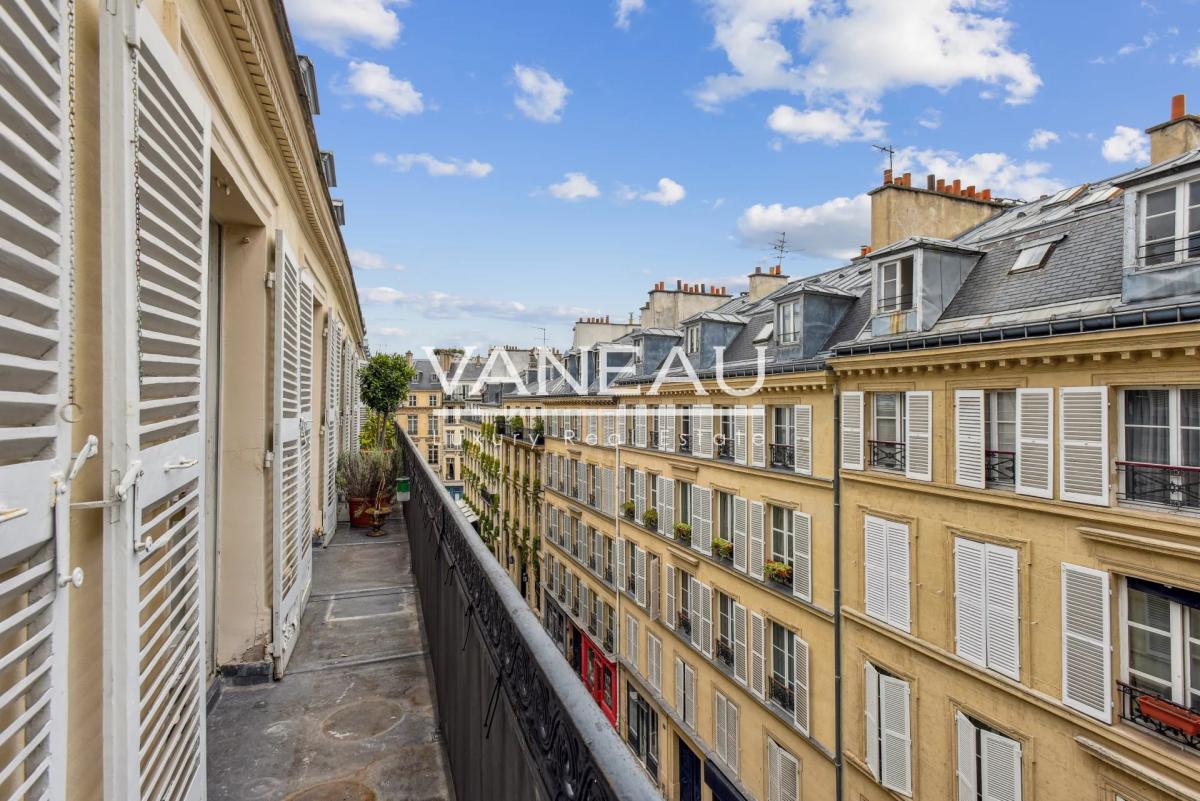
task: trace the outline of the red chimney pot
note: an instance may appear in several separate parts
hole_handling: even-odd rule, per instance
[[[1176,120],[1186,116],[1186,98],[1184,94],[1178,94],[1172,97],[1171,112],[1171,119]]]
[[[961,195],[961,179],[955,179],[952,184],[951,192],[956,195]]]
[[[971,198],[975,198],[975,185],[969,185],[966,189],[967,197]]]
[[[883,172],[883,184],[886,185],[893,183],[893,171],[890,169],[885,169]]]
[[[980,198],[983,200],[991,200],[991,189],[983,189],[980,194]]]

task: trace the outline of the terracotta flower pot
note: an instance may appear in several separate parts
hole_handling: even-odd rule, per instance
[[[374,523],[372,509],[390,506],[394,490],[381,494],[374,500],[364,497],[352,497],[348,498],[351,526],[361,528],[371,528]]]

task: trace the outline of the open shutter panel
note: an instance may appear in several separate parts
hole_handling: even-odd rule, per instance
[[[674,629],[676,624],[676,568],[670,564],[665,565],[666,575],[666,598],[667,610],[665,620],[667,626]]]
[[[766,782],[768,786],[768,790],[767,801],[779,801],[780,797],[779,782],[779,771],[780,749],[773,740],[767,737],[767,771]]]
[[[636,470],[634,474],[634,492],[635,522],[640,525],[642,524],[645,510],[646,494],[645,480],[646,476],[644,472],[640,470]]]
[[[58,413],[67,396],[71,355],[67,347],[74,310],[68,293],[73,265],[71,217],[66,212],[74,201],[68,137],[66,80],[70,61],[68,5],[64,0],[49,0],[35,5],[4,3],[0,57],[3,89],[0,93],[0,292],[0,570],[7,579],[0,586],[1,663],[7,667],[0,704],[0,717],[23,737],[13,737],[0,757],[0,775],[10,778],[5,791],[21,786],[26,798],[65,799],[68,593],[62,582],[70,576],[68,529],[69,494],[56,496],[54,473],[64,471],[71,454],[70,428]]]
[[[956,538],[954,545],[955,572],[956,652],[961,657],[979,666],[986,666],[985,569],[985,554],[986,548],[983,544],[963,538]]]
[[[674,452],[676,443],[675,420],[675,409],[674,405],[669,404],[661,407],[662,414],[659,427],[660,435],[660,450],[667,452]]]
[[[793,592],[794,596],[811,602],[812,586],[811,530],[812,524],[811,515],[796,510],[793,514]]]
[[[635,425],[634,436],[635,436],[634,447],[645,448],[647,444],[647,407],[643,404],[638,404],[635,410]]]
[[[739,708],[731,702],[726,703],[726,739],[725,744],[726,762],[732,769],[735,774],[739,770]]]
[[[626,541],[622,538],[618,538],[616,542],[616,570],[615,581],[618,591],[625,591],[627,587],[625,562],[626,558]]]
[[[887,521],[869,515],[864,518],[865,541],[864,546],[864,594],[865,610],[867,614],[879,620],[888,621],[887,530]]]
[[[958,485],[984,489],[986,481],[985,452],[985,426],[984,392],[980,390],[955,390],[955,480]]]
[[[909,703],[910,691],[908,683],[890,676],[879,676],[881,744],[880,781],[886,787],[907,796],[911,796],[911,736]]]
[[[695,441],[693,449],[693,455],[703,458],[709,459],[713,458],[713,405],[698,405],[693,407],[693,419],[692,434]]]
[[[690,640],[693,647],[698,651],[702,649],[702,602],[700,596],[700,583],[693,577],[688,576],[688,583],[690,634]]]
[[[661,690],[661,641],[648,632],[647,637],[648,659],[648,678],[652,687],[657,690]]]
[[[778,789],[778,801],[799,801],[799,762],[793,756],[782,749],[777,749],[777,762],[776,785]]]
[[[331,312],[327,317],[324,353],[325,361],[323,432],[322,442],[324,447],[322,519],[321,530],[326,538],[330,537],[336,527],[337,498],[336,483],[336,470],[338,454],[336,424],[337,365],[334,356],[337,339],[337,320]]]
[[[893,626],[906,632],[910,631],[910,579],[909,534],[907,525],[887,522],[887,570],[888,622]]]
[[[863,437],[864,398],[862,392],[846,392],[841,395],[841,460],[843,469],[863,470],[863,452],[864,448]]]
[[[598,420],[595,411],[588,410],[587,415],[587,443],[594,445],[598,445],[602,444],[599,439]]]
[[[1104,506],[1109,504],[1108,426],[1108,387],[1071,387],[1060,389],[1060,496],[1064,500]]]
[[[635,553],[635,594],[637,603],[644,608],[647,606],[646,587],[646,551],[639,547]]]
[[[692,510],[694,525],[692,545],[702,554],[711,555],[712,549],[711,521],[712,517],[711,503],[712,493],[710,488],[693,486],[693,496],[697,501]],[[695,530],[695,522],[699,522],[699,531]]]
[[[1107,723],[1111,721],[1111,670],[1110,647],[1109,578],[1106,572],[1064,563],[1062,567],[1063,700],[1066,705]]]
[[[733,602],[734,651],[734,670],[736,679],[745,686],[748,682],[747,611],[746,606]]]
[[[105,582],[118,589],[112,604],[106,604],[107,652],[112,660],[113,715],[106,725],[106,741],[123,764],[114,767],[113,793],[123,799],[191,801],[205,794],[204,688],[203,558],[206,340],[210,112],[208,104],[145,6],[121,1],[102,18],[102,59],[111,69],[102,108],[106,186],[114,194],[103,203],[104,276],[115,317],[105,331],[105,352],[112,356],[104,371],[112,402],[105,428],[116,471],[123,473],[140,461],[139,478],[116,522],[108,524]]]
[[[932,394],[927,391],[906,392],[905,401],[906,406],[905,417],[905,471],[906,477],[917,480],[928,481],[932,479]]]
[[[980,733],[980,761],[982,768],[981,788],[983,801],[1021,801],[1021,745],[1016,741],[983,729]]]
[[[675,663],[675,711],[682,717],[685,710],[685,670],[683,661],[676,656]]]
[[[977,730],[970,720],[960,712],[955,711],[956,731],[956,776],[958,791],[957,799],[971,801],[978,799],[978,768],[976,747]]]
[[[812,407],[808,405],[796,405],[793,410],[794,418],[794,468],[796,473],[808,476],[812,476],[812,440],[813,428]]]
[[[795,678],[794,700],[793,707],[794,724],[799,730],[807,734],[809,730],[809,710],[810,706],[809,687],[809,645],[798,637],[793,637],[793,651]]]
[[[748,464],[749,445],[748,441],[749,431],[747,412],[747,407],[743,405],[734,406],[734,454],[736,463],[742,465]]]
[[[674,479],[658,476],[658,506],[659,532],[670,538],[674,539],[674,502],[675,484]]]
[[[739,496],[733,496],[734,509],[733,514],[733,561],[735,569],[746,572],[747,568],[748,527],[748,500]]]
[[[700,584],[701,606],[701,647],[704,655],[711,658],[712,654],[712,619],[713,591],[711,586]]]
[[[750,686],[755,695],[761,699],[765,697],[765,622],[763,617],[757,613],[751,611],[750,615],[751,629],[751,652],[750,675]]]
[[[727,713],[728,703],[726,697],[717,690],[714,694],[714,745],[718,756],[728,764],[727,739]]]
[[[879,706],[879,683],[880,675],[875,667],[868,661],[864,668],[864,684],[865,740],[868,766],[872,775],[876,781],[880,781],[880,729]]]
[[[751,418],[750,423],[751,439],[750,443],[751,461],[754,467],[766,467],[766,461],[765,406],[757,405],[751,408]]]
[[[1016,493],[1049,499],[1052,495],[1052,478],[1051,445],[1053,432],[1052,403],[1052,391],[1048,389],[1028,389],[1022,388],[1017,390],[1017,448],[1015,489]]]
[[[750,501],[748,505],[749,509],[749,574],[756,579],[763,580],[764,576],[765,543],[764,538],[764,504],[759,501]]]
[[[992,545],[988,545],[985,553],[986,565],[986,583],[985,612],[987,624],[987,663],[990,668],[1015,680],[1020,680],[1018,563],[1019,552],[1015,549]]]
[[[695,731],[696,726],[695,713],[696,709],[695,692],[696,688],[695,673],[694,669],[690,666],[685,664],[686,713],[685,718],[685,723]]]

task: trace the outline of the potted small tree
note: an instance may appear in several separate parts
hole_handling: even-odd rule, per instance
[[[350,451],[342,454],[339,460],[337,475],[337,485],[340,493],[347,498],[351,519],[351,525],[357,527],[372,527],[374,511],[387,506],[395,484],[396,461],[385,451]]]
[[[719,559],[726,562],[732,563],[733,559],[733,543],[720,537],[715,537],[712,542],[714,555]]]
[[[378,353],[371,356],[360,372],[359,391],[360,399],[374,414],[369,421],[377,430],[373,433],[373,440],[381,449],[386,441],[386,428],[397,412],[407,393],[409,384],[415,376],[415,371],[404,355]]]
[[[657,510],[653,508],[644,510],[642,523],[645,527],[653,531],[658,531],[658,522],[659,522]]]
[[[622,505],[622,511],[626,518],[633,520],[635,516],[635,502],[631,501],[625,501]]]
[[[692,534],[692,528],[690,524],[685,522],[679,522],[674,525],[675,539],[685,545],[691,546]]]

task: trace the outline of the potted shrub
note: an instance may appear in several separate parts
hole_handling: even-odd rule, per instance
[[[720,559],[725,561],[732,562],[733,558],[733,542],[717,537],[712,541],[714,554]]]
[[[653,531],[658,531],[658,514],[656,509],[646,509],[643,515],[643,523],[645,527]]]
[[[685,545],[691,545],[692,529],[690,523],[681,522],[674,525],[674,532],[676,540]]]
[[[765,563],[764,568],[764,575],[767,580],[782,585],[790,586],[792,582],[792,567],[783,562],[770,561]]]
[[[514,437],[520,440],[524,427],[524,421],[522,417],[518,415],[514,415],[510,419],[509,423]]]
[[[387,506],[394,491],[395,481],[398,474],[398,460],[393,453],[377,450],[344,452],[339,459],[337,475],[337,485],[340,493],[347,499],[351,518],[351,525],[357,527],[371,527],[373,523],[373,510]]]
[[[387,437],[386,428],[399,409],[401,402],[407,394],[409,384],[416,376],[416,372],[405,356],[397,354],[376,353],[370,357],[359,374],[359,398],[375,415],[367,421],[375,430],[371,436],[375,443],[384,443]]]
[[[635,505],[633,501],[627,501],[623,503],[622,508],[623,513],[628,519],[633,520],[635,515]]]

